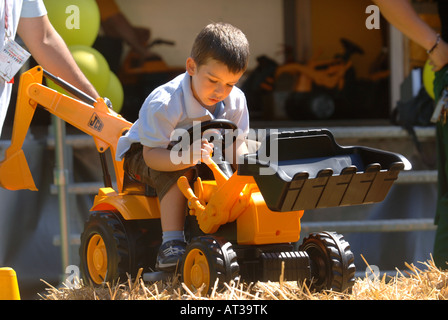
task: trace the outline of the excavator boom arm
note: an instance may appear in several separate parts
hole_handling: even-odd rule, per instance
[[[0,164],[0,186],[7,189],[14,190],[24,189],[37,190],[28,166],[22,147],[37,105],[41,106],[49,112],[89,135],[93,137],[98,151],[102,153],[110,148],[113,159],[115,157],[117,142],[120,137],[132,124],[109,108],[107,106],[102,98],[95,100],[86,95],[62,80],[57,84],[62,84],[67,90],[84,101],[67,96],[41,84],[44,75],[53,79],[59,79],[44,71],[39,65],[22,74],[18,94],[11,144],[5,154],[5,158]],[[122,189],[122,162],[113,160],[117,180],[118,190]]]

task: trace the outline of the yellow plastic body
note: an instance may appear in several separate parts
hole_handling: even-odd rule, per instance
[[[113,210],[118,210],[125,220],[148,219],[155,219],[160,218],[160,207],[158,197],[149,197],[142,195],[131,195],[119,193],[111,188],[100,188],[98,195],[95,196],[94,203],[91,209],[92,211]]]
[[[178,186],[187,199],[191,215],[196,215],[200,229],[205,233],[210,234],[215,233],[221,225],[235,221],[237,225],[237,243],[244,245],[281,243],[288,242],[295,242],[299,240],[300,232],[300,220],[303,215],[304,211],[282,212],[273,212],[267,206],[252,176],[241,176],[235,173],[228,179],[211,159],[207,164],[214,174],[216,181],[203,181],[199,178],[195,183],[193,192],[185,176],[178,179]]]
[[[16,273],[13,269],[8,267],[3,267],[5,268],[0,268],[0,300],[20,300],[20,295]]]

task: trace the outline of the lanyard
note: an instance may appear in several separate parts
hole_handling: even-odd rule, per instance
[[[5,0],[4,17],[5,15],[5,38],[9,38],[10,36],[8,28],[9,24],[8,23],[8,9],[7,0]]]

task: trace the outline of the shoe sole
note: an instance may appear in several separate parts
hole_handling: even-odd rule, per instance
[[[162,271],[173,271],[176,269],[177,265],[180,265],[181,260],[179,259],[180,260],[173,263],[161,263],[157,262],[156,265],[156,269]]]

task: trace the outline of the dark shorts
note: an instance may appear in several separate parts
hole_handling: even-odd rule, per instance
[[[197,175],[197,171],[196,167],[192,167],[177,171],[159,171],[149,168],[146,164],[143,158],[143,146],[139,143],[134,143],[126,153],[124,159],[123,167],[125,172],[129,174],[134,179],[140,182],[147,184],[155,189],[160,201],[172,186],[177,183],[178,178],[187,174],[188,171],[194,170],[194,179]]]

